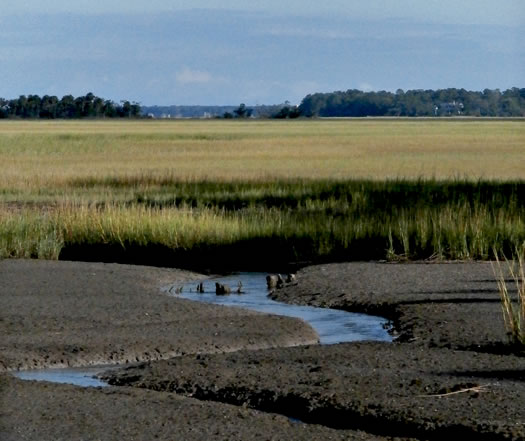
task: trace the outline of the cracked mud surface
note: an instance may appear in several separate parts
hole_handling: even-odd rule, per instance
[[[525,357],[506,343],[497,291],[490,265],[478,263],[412,264],[351,263],[315,266],[300,271],[297,284],[274,292],[278,300],[380,314],[392,319],[400,336],[399,343],[351,343],[329,346],[282,347],[316,340],[310,329],[301,322],[188,302],[159,293],[158,285],[199,276],[188,272],[129,266],[60,262],[2,261],[0,265],[0,328],[4,337],[0,343],[0,369],[61,364],[86,364],[114,356],[110,361],[147,360],[139,365],[112,372],[111,381],[122,386],[96,390],[47,383],[21,382],[4,373],[0,377],[0,440],[105,439],[331,439],[442,439],[447,436],[463,436],[467,439],[525,439]],[[277,413],[298,418],[310,424],[298,424]],[[176,354],[183,355],[169,360],[155,360]]]

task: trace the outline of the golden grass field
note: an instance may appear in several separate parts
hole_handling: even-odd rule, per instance
[[[65,185],[72,178],[132,176],[154,176],[185,180],[249,180],[264,181],[276,178],[336,179],[451,178],[512,180],[525,178],[525,121],[389,120],[360,120],[269,121],[52,121],[0,121],[0,162],[2,166],[0,189],[33,189]]]
[[[492,250],[510,251],[525,241],[524,183],[525,179],[525,120],[346,119],[342,120],[246,121],[205,120],[157,121],[148,120],[108,121],[0,121],[0,257],[83,258],[86,247],[109,246],[116,257],[149,263],[146,250],[163,265],[174,265],[191,258],[199,262],[210,256],[209,247],[225,249],[231,259],[240,250],[261,249],[259,261],[277,253],[283,262],[291,260],[409,258],[489,259]],[[160,258],[159,249],[176,253],[178,260],[168,262]],[[102,248],[89,258],[100,258],[108,249]],[[62,251],[76,249],[76,256]],[[233,260],[244,263],[242,254]],[[133,257],[125,256],[135,249]]]

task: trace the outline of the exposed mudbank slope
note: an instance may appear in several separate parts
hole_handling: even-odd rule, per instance
[[[40,383],[17,380],[9,376],[0,374],[0,440],[5,441],[33,440],[38,441],[85,441],[90,440],[119,441],[126,440],[149,441],[153,440],[166,441],[178,440],[193,441],[228,440],[244,441],[275,440],[363,441],[371,439],[368,433],[354,431],[340,431],[320,426],[296,423],[283,416],[220,403],[205,402],[173,394],[128,388],[87,389],[61,384]],[[385,439],[373,437],[378,441]]]
[[[6,375],[0,377],[0,438],[10,439],[151,439],[154,435],[162,439],[260,439],[260,434],[267,439],[381,439],[391,437],[440,440],[446,437],[488,440],[525,440],[525,383],[523,355],[507,344],[494,277],[489,264],[419,264],[403,265],[368,263],[323,265],[301,270],[296,285],[277,290],[274,294],[279,300],[381,314],[391,318],[400,334],[400,343],[351,343],[329,346],[282,347],[317,340],[311,329],[300,321],[189,302],[159,293],[158,285],[197,278],[198,274],[152,268],[61,262],[3,261],[0,265],[0,303],[2,333],[1,358],[4,367],[91,363],[101,359],[119,361],[162,358],[174,354],[191,354],[169,360],[148,362],[110,373],[112,383],[131,387],[86,390],[69,386],[19,381]],[[297,417],[311,424],[295,425],[283,417],[263,414],[245,407]],[[241,349],[231,354],[217,353]]]
[[[467,263],[423,263],[397,264],[368,262],[364,263],[344,263],[320,265],[305,268],[298,273],[298,283],[275,291],[271,297],[279,301],[371,313],[384,316],[393,321],[400,341],[412,341],[430,346],[507,352],[509,348],[502,316],[498,290],[491,264],[475,262]],[[510,289],[514,288],[513,284],[509,284]]]
[[[254,348],[316,342],[318,338],[308,325],[298,320],[191,302],[171,297],[159,291],[159,286],[202,277],[197,274],[174,270],[121,265],[84,263],[7,260],[0,262],[0,324],[2,335],[0,358],[4,369],[51,366],[64,364],[77,365],[143,359],[155,359],[175,354],[230,351],[242,348]],[[370,434],[349,430],[340,431],[325,427],[294,422],[283,416],[221,403],[205,402],[173,394],[128,388],[88,389],[66,385],[18,380],[5,373],[0,375],[0,439],[8,441],[29,440],[43,441],[104,439],[169,440],[175,439],[196,440],[228,439],[233,440],[286,439],[309,440],[369,440]]]
[[[316,266],[300,270],[296,283],[274,291],[273,298],[283,301],[379,314],[391,318],[399,335],[398,343],[352,343],[330,346],[316,346],[183,357],[167,361],[150,363],[109,374],[110,381],[116,384],[173,392],[199,398],[246,406],[290,415],[305,421],[342,429],[365,430],[376,436],[401,436],[437,440],[462,437],[483,440],[525,440],[525,382],[523,353],[507,343],[496,284],[490,263],[403,264],[348,263]]]

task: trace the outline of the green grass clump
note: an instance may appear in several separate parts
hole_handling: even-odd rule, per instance
[[[31,211],[24,211],[19,213],[7,215],[6,213],[0,213],[0,258],[29,258],[50,259],[57,260],[64,245],[64,241],[61,233],[57,228],[56,222],[52,221],[49,215],[36,213]]]

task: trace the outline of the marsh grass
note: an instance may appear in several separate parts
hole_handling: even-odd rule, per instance
[[[92,179],[88,181],[81,179],[70,181],[69,188],[78,190],[75,197],[62,200],[51,198],[56,205],[36,205],[18,210],[0,209],[1,247],[3,256],[61,258],[99,260],[103,259],[170,266],[196,266],[210,268],[222,265],[233,269],[265,267],[270,262],[276,266],[296,262],[312,262],[379,259],[399,260],[418,259],[490,259],[493,248],[507,253],[525,240],[524,207],[524,184],[520,182],[495,183],[485,182],[418,180],[367,181],[289,180],[266,182],[187,182],[126,179]]]
[[[149,121],[128,122],[92,121],[79,122],[11,121],[0,122],[0,162],[2,169],[0,176],[0,200],[30,199],[42,191],[69,191],[69,184],[73,179],[120,180],[142,178],[163,181],[198,181],[228,182],[235,181],[268,182],[286,179],[341,180],[356,179],[381,181],[389,179],[449,179],[456,176],[470,180],[516,180],[525,178],[522,164],[525,126],[522,121],[478,121],[386,120],[378,121],[362,119],[337,121],[173,121],[169,122]]]
[[[39,213],[32,211],[24,210],[15,214],[0,211],[0,258],[25,258],[58,259],[61,251],[64,245],[64,241],[61,233],[57,228],[56,223],[51,221],[49,215]]]
[[[525,245],[521,249],[517,249],[514,260],[510,261],[505,258],[505,265],[503,266],[499,259],[497,252],[495,250],[496,264],[493,264],[493,268],[496,278],[500,295],[503,315],[505,326],[509,336],[511,344],[525,346],[525,264],[524,260],[525,250]],[[507,281],[507,274],[510,278],[510,285],[514,284],[516,292],[512,293],[513,289],[508,286]]]
[[[386,259],[490,259],[493,248],[508,254],[525,239],[525,187],[522,160],[525,126],[520,122],[492,122],[376,121],[243,122],[0,122],[0,256],[108,260],[174,266],[262,268],[270,262],[277,266],[292,262]]]

